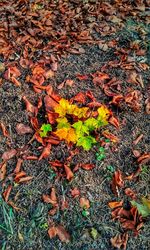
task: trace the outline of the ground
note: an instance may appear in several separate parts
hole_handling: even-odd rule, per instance
[[[149,68],[150,45],[148,39],[150,35],[148,22],[143,17],[148,8],[140,11],[141,24],[132,15],[123,21],[124,25],[116,28],[115,33],[107,34],[103,37],[94,30],[95,39],[104,39],[106,44],[110,41],[117,41],[117,46],[109,46],[105,48],[99,43],[80,44],[77,48],[82,48],[81,53],[71,53],[67,52],[62,56],[58,55],[58,68],[55,72],[55,76],[47,80],[45,84],[50,83],[56,93],[64,98],[69,99],[81,92],[91,91],[98,102],[105,104],[119,121],[120,125],[119,129],[109,124],[107,128],[120,139],[118,143],[109,142],[105,144],[105,159],[99,162],[96,158],[97,146],[93,146],[88,152],[79,147],[79,153],[74,156],[71,161],[72,172],[77,163],[92,163],[95,167],[91,170],[80,169],[74,173],[74,178],[69,182],[65,177],[59,178],[48,162],[56,160],[65,162],[71,151],[66,142],[62,141],[59,145],[52,145],[51,153],[47,158],[40,160],[24,160],[22,164],[22,170],[26,172],[28,176],[34,176],[31,181],[20,184],[14,182],[13,175],[19,153],[7,161],[7,172],[0,188],[1,195],[0,200],[0,249],[12,249],[16,250],[31,249],[51,250],[55,249],[68,250],[72,249],[85,250],[115,249],[109,240],[117,234],[125,232],[118,220],[112,220],[111,210],[107,203],[111,201],[119,201],[123,198],[126,208],[131,200],[121,189],[119,197],[115,196],[111,187],[112,175],[109,166],[113,167],[113,173],[119,169],[125,176],[135,173],[139,166],[137,160],[141,155],[150,151],[149,116],[145,108],[145,101],[149,99],[150,90],[149,81],[150,77]],[[21,67],[18,63],[21,56],[20,50],[16,59],[6,58],[2,52],[1,63],[5,68],[1,70],[0,101],[0,119],[9,132],[11,138],[7,138],[0,130],[0,155],[13,148],[24,151],[29,144],[29,155],[35,155],[39,157],[42,152],[37,149],[42,145],[35,140],[28,144],[34,133],[21,135],[16,133],[16,124],[21,123],[31,126],[30,117],[22,98],[25,95],[35,106],[39,97],[44,98],[46,92],[36,93],[33,89],[33,84],[26,81],[27,75],[31,75],[31,69]],[[106,94],[102,84],[94,84],[92,74],[98,71],[109,75],[110,79],[114,77],[121,82],[121,88],[115,92],[125,96],[133,90],[140,92],[141,98],[138,113],[130,103],[122,102],[119,107],[111,103],[112,97]],[[125,182],[124,189],[130,187],[139,199],[144,196],[150,199],[150,182],[148,161],[140,165],[141,171],[137,178]],[[150,248],[149,235],[149,217],[145,217],[144,224],[136,238],[130,230],[126,250],[146,250]],[[47,231],[52,222],[57,225],[61,224],[70,235],[71,239],[67,244],[62,242],[58,237],[50,238]],[[54,186],[59,204],[59,208],[53,216],[48,214],[52,204],[43,203],[42,194],[49,194],[52,187]],[[21,73],[19,79],[21,86],[17,87],[11,80],[5,77],[5,73],[14,62]],[[73,199],[70,190],[76,187],[80,190],[80,196],[88,199],[90,203],[87,216],[85,216],[79,202],[79,197]],[[9,185],[13,186],[9,199],[13,201],[20,210],[18,211],[8,204],[4,197],[4,192]],[[134,71],[141,75],[143,83],[133,80],[127,81],[129,74]],[[37,64],[42,57],[42,48],[34,53],[33,62]],[[41,122],[45,122],[45,111],[43,107],[37,117]],[[65,210],[60,208],[63,200],[68,201],[68,206]],[[67,79],[74,81],[72,86],[62,85]],[[86,80],[78,80],[77,74],[89,76]],[[135,146],[134,141],[142,133],[142,139]],[[94,227],[97,235],[93,239],[91,231]],[[129,65],[133,61],[132,69],[126,68],[125,63]],[[122,62],[116,66],[112,66],[117,61]],[[148,6],[145,2],[138,6]],[[114,28],[119,24],[112,22]],[[111,22],[106,17],[106,22]],[[135,155],[135,149],[139,155]]]

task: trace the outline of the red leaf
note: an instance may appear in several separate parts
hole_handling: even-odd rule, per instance
[[[133,200],[137,199],[136,198],[136,195],[134,191],[133,193],[133,190],[129,188],[127,188],[123,191],[125,191],[125,194]]]
[[[111,102],[109,103],[116,105],[117,107],[120,103],[120,102],[124,100],[124,99],[123,95],[119,94],[114,96],[113,97],[113,98]]]
[[[44,146],[44,149],[42,153],[39,158],[39,161],[44,158],[47,158],[50,154],[51,149],[51,145],[49,142],[45,148]]]
[[[48,233],[50,238],[54,238],[57,234],[57,230],[55,226],[53,226],[49,228]]]
[[[44,99],[45,107],[47,112],[52,111],[58,104],[58,102],[53,98],[47,95],[44,97]]]
[[[44,202],[52,204],[54,206],[56,206],[58,202],[57,203],[56,191],[55,193],[55,188],[52,188],[51,191],[50,195],[43,195],[42,197]]]
[[[74,175],[72,171],[69,166],[68,167],[65,163],[64,166],[64,168],[66,173],[66,177],[68,181],[71,181]]]
[[[17,174],[18,173],[20,172],[21,166],[23,162],[23,161],[20,157],[17,161],[16,167],[15,168],[13,172]]]
[[[20,83],[15,77],[11,77],[10,79],[12,83],[13,83],[18,87],[22,86],[21,85],[21,81]]]
[[[20,135],[29,134],[27,133],[32,133],[33,131],[29,126],[25,125],[22,123],[18,123],[16,126],[16,132]]]
[[[52,161],[48,162],[51,163],[49,164],[55,167],[62,167],[64,165],[58,160],[54,160],[56,161]]]
[[[124,182],[122,174],[123,173],[119,170],[115,171],[115,172],[112,179],[112,185],[111,183],[112,189],[113,191],[116,196],[120,195],[118,193],[118,187],[122,187],[120,188],[124,187]]]
[[[150,161],[150,153],[144,153],[144,154],[140,156],[137,160],[138,164],[142,164],[141,165],[145,164]]]
[[[81,162],[81,167],[86,170],[90,170],[96,167],[95,166],[94,164],[82,164]]]
[[[113,134],[107,131],[102,131],[102,135],[108,139],[109,139],[113,142],[115,143],[119,142],[119,138]]]
[[[74,198],[78,197],[80,194],[80,190],[79,189],[75,187],[75,188],[70,190],[71,194],[73,197]]]
[[[93,79],[93,83],[98,85],[102,85],[105,81],[105,80],[110,79],[109,75],[105,73],[101,72],[98,72],[92,76],[95,77]]]
[[[74,81],[70,79],[67,79],[65,83],[66,85],[72,87],[72,86],[74,83]]]
[[[7,161],[14,157],[17,153],[17,150],[15,149],[11,149],[3,153],[2,158],[4,161]]]
[[[85,104],[86,101],[86,97],[84,93],[80,92],[71,99],[80,103]]]
[[[76,77],[78,80],[82,81],[83,80],[87,80],[88,78],[88,76],[86,75],[77,74]]]
[[[24,176],[26,177],[21,177],[18,181],[17,183],[21,183],[30,181],[30,180],[34,178],[31,176]]]

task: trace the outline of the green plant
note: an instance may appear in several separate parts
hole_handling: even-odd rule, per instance
[[[52,131],[52,128],[50,124],[43,124],[40,129],[39,133],[41,137],[46,137],[48,133],[48,132]]]
[[[99,161],[103,160],[103,158],[104,160],[106,156],[105,155],[105,149],[103,147],[99,147],[99,149],[97,153],[96,154],[96,159]]]

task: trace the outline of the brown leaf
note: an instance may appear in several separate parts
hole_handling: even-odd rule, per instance
[[[3,181],[5,178],[7,169],[7,165],[6,162],[3,162],[0,166],[0,181]]]
[[[132,144],[137,145],[143,137],[145,135],[142,134],[138,136],[137,139],[132,142],[134,143]]]
[[[14,157],[17,153],[17,150],[15,149],[11,149],[3,153],[2,158],[4,161],[7,161]]]
[[[139,150],[132,150],[133,154],[135,157],[139,157],[141,154]]]
[[[51,191],[50,195],[43,195],[42,197],[44,202],[52,204],[54,206],[56,206],[58,202],[57,201],[56,193],[54,188],[52,188]]]
[[[10,136],[5,126],[2,122],[0,122],[0,126],[2,130],[2,132],[4,136],[9,138]]]
[[[31,176],[24,176],[26,177],[21,177],[18,181],[17,183],[20,183],[27,182],[33,179],[33,177]]]
[[[43,159],[43,158],[47,158],[50,154],[51,149],[51,145],[49,142],[46,147],[44,147],[43,151],[39,158],[39,161]]]
[[[16,174],[20,172],[21,167],[23,160],[24,159],[18,158],[16,166],[14,170],[15,175]]]
[[[80,200],[80,206],[81,208],[86,209],[90,208],[90,203],[88,199],[83,197],[81,197]]]
[[[147,98],[145,102],[146,107],[145,108],[146,114],[150,115],[150,98]]]
[[[119,249],[124,248],[122,249],[126,250],[128,238],[128,233],[122,233],[124,234],[119,234],[112,238],[111,238],[110,242],[111,241],[112,246],[118,248]]]
[[[68,79],[67,79],[65,83],[65,85],[70,86],[68,87],[72,87],[73,83],[74,85],[74,80]]]
[[[72,171],[69,166],[68,167],[65,163],[64,165],[64,168],[66,173],[66,177],[68,181],[71,181],[74,176],[73,172]]]
[[[48,95],[47,94],[44,98],[45,107],[47,112],[52,111],[53,111],[53,110],[58,104],[58,103],[55,99]]]
[[[80,190],[79,189],[75,187],[75,188],[70,190],[71,194],[73,197],[74,198],[78,197],[80,194]]]
[[[110,79],[109,75],[105,73],[101,72],[96,72],[96,74],[93,74],[94,79],[93,77],[93,83],[99,85],[100,85],[104,84],[105,80]]]
[[[141,104],[142,96],[141,92],[137,90],[132,90],[134,91],[130,91],[126,94],[125,99],[125,101],[129,106],[130,107],[136,112],[139,112],[141,108]]]
[[[86,97],[84,93],[80,92],[71,99],[74,101],[76,101],[80,103],[85,104],[86,100]]]
[[[28,134],[33,132],[33,131],[29,126],[25,125],[22,123],[18,123],[16,126],[16,132],[20,135]]]
[[[26,176],[26,172],[24,171],[20,171],[22,172],[16,173],[16,175],[14,179],[15,182],[18,183],[20,179],[21,178]]]
[[[123,205],[123,200],[121,201],[117,201],[109,202],[108,205],[111,209],[118,208],[118,207],[122,207]]]
[[[81,81],[83,80],[87,80],[88,79],[88,75],[84,75],[78,74],[77,73],[76,78]]]
[[[116,196],[119,196],[118,190],[119,192],[118,187],[122,187],[120,188],[124,187],[124,182],[122,174],[123,173],[119,170],[115,171],[115,172],[112,178],[112,183],[111,184],[112,190]]]
[[[69,234],[62,225],[58,225],[56,228],[56,231],[59,238],[62,242],[68,243],[71,239],[70,235]]]
[[[8,202],[9,196],[11,192],[12,188],[12,185],[9,185],[5,191],[4,190],[3,195],[5,202]]]
[[[81,167],[85,170],[90,170],[96,167],[95,166],[94,164],[82,164],[81,162]]]
[[[142,78],[142,76],[138,73],[135,72],[137,71],[132,71],[134,72],[131,72],[127,80],[128,83],[132,83],[138,85],[139,85],[143,88],[144,88],[144,84]]]

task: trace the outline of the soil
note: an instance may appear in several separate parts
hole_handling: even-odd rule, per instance
[[[6,179],[5,185],[13,184],[13,188],[11,194],[11,199],[15,201],[15,205],[22,210],[18,212],[9,206],[0,197],[0,223],[5,228],[0,228],[0,249],[13,250],[32,250],[36,249],[43,250],[102,250],[114,249],[110,242],[110,238],[114,237],[117,233],[124,232],[118,221],[113,221],[111,215],[111,210],[108,206],[108,202],[116,200],[126,199],[127,204],[130,199],[125,198],[121,191],[119,199],[115,197],[111,189],[111,180],[112,176],[107,167],[112,166],[115,170],[120,169],[126,176],[136,171],[138,167],[136,158],[133,154],[133,149],[138,150],[141,154],[150,151],[150,118],[145,111],[145,101],[148,97],[149,86],[148,83],[150,75],[149,71],[141,72],[145,84],[143,89],[141,86],[130,84],[126,82],[125,73],[120,67],[114,68],[109,67],[106,71],[110,76],[124,81],[122,88],[122,93],[126,93],[129,87],[139,91],[143,94],[142,103],[142,107],[140,112],[136,112],[126,105],[124,105],[120,108],[115,107],[110,103],[110,97],[106,96],[100,86],[94,85],[91,77],[87,80],[79,81],[76,77],[77,74],[88,75],[96,72],[109,62],[116,59],[115,49],[110,48],[105,52],[96,45],[83,45],[84,53],[79,55],[69,54],[60,59],[59,66],[54,79],[50,80],[55,91],[64,98],[69,99],[80,92],[92,91],[97,101],[107,105],[114,113],[120,121],[121,126],[119,130],[110,125],[108,127],[120,140],[119,144],[108,143],[105,149],[106,157],[103,161],[97,161],[96,158],[97,147],[95,146],[87,152],[80,148],[79,154],[75,155],[70,163],[73,170],[77,163],[92,163],[96,166],[93,170],[87,171],[83,169],[79,169],[75,174],[73,179],[70,183],[64,178],[57,179],[55,173],[50,166],[49,161],[59,160],[63,163],[69,154],[69,149],[64,141],[57,146],[53,146],[49,157],[40,161],[36,160],[24,160],[22,168],[28,175],[34,177],[30,182],[23,184],[14,184],[11,178]],[[21,87],[17,87],[5,79],[0,87],[0,118],[3,123],[6,124],[11,137],[9,146],[6,139],[0,130],[0,155],[10,148],[22,149],[29,142],[33,134],[18,135],[15,130],[17,123],[22,123],[30,126],[29,117],[21,96],[27,96],[31,103],[37,104],[37,101],[40,94],[33,92],[32,85],[25,82],[27,71],[20,76]],[[71,241],[67,244],[62,243],[58,238],[50,239],[47,233],[49,216],[48,215],[50,205],[43,202],[42,197],[43,194],[48,194],[51,187],[55,187],[59,203],[65,198],[69,202],[69,207],[64,210],[59,210],[52,218],[55,223],[63,225],[71,236]],[[147,218],[142,229],[137,237],[133,237],[133,232],[129,232],[129,239],[127,245],[127,250],[146,250],[150,249],[150,245],[149,218]],[[126,187],[132,187],[138,197],[147,196],[150,194],[150,187],[149,166],[147,162],[145,166],[146,171],[141,172],[138,180],[126,183]],[[79,189],[82,197],[88,198],[90,202],[89,215],[84,218],[79,203],[79,198],[72,199],[70,190],[75,187]],[[16,165],[16,157],[8,161],[7,168],[7,176],[11,175]],[[29,149],[32,154],[39,156],[42,153],[36,149],[41,146],[38,142],[33,141]],[[127,46],[127,40],[123,40],[124,34],[124,30],[118,34],[114,34],[120,38],[120,48]],[[65,85],[61,90],[58,86],[67,79],[72,79],[75,83],[70,87]],[[142,139],[136,146],[132,143],[140,134],[144,134]],[[98,234],[94,240],[90,233],[92,228],[96,229]],[[5,187],[0,186],[0,194]],[[148,63],[148,50],[145,59]],[[41,111],[41,122],[44,115]]]

